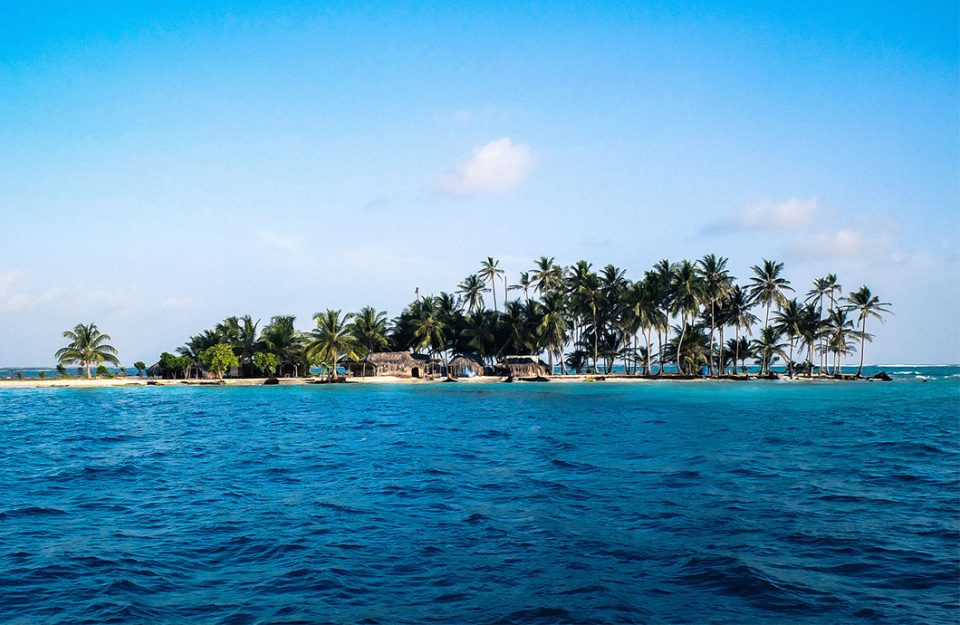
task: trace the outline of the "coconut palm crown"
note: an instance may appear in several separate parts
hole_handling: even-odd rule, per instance
[[[91,378],[91,367],[100,365],[106,361],[119,367],[118,353],[115,347],[107,343],[111,338],[108,334],[102,333],[93,322],[86,325],[78,324],[73,329],[64,332],[63,337],[69,339],[70,343],[56,352],[55,356],[61,365],[76,364],[85,369],[87,379]]]

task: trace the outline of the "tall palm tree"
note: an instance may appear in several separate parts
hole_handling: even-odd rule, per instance
[[[76,364],[85,369],[87,378],[91,379],[91,367],[106,362],[119,366],[118,353],[114,347],[106,342],[112,340],[108,334],[102,333],[94,323],[76,325],[73,329],[64,332],[63,337],[71,340],[66,346],[58,350],[55,355],[60,365]]]
[[[485,289],[485,284],[483,279],[477,274],[471,274],[464,279],[462,283],[458,285],[458,291],[469,313],[475,313],[484,307],[483,293]]]
[[[352,314],[341,315],[341,310],[328,309],[322,313],[316,313],[313,317],[317,326],[310,334],[311,340],[307,343],[305,350],[308,360],[312,363],[327,367],[329,371],[329,379],[333,380],[336,376],[338,364],[341,358],[357,358],[358,342],[348,321],[352,318]]]
[[[279,357],[282,365],[294,365],[295,375],[299,375],[302,366],[306,372],[308,365],[305,361],[305,355],[303,349],[303,337],[294,327],[295,315],[279,315],[273,317],[268,325],[262,329],[261,334],[264,348],[268,353],[272,353]]]
[[[751,284],[749,291],[752,301],[765,304],[766,309],[764,327],[769,327],[770,307],[774,303],[781,307],[786,301],[785,291],[794,291],[789,285],[791,283],[781,275],[785,264],[763,259],[763,267],[755,265],[751,268],[755,275],[750,278]]]
[[[539,331],[547,348],[550,374],[554,374],[554,355],[559,354],[561,372],[565,374],[563,359],[563,348],[567,341],[567,319],[566,300],[561,292],[553,292],[545,296],[542,307],[542,316],[539,326]]]
[[[479,272],[485,283],[489,283],[493,298],[494,311],[497,312],[496,285],[497,278],[504,275],[504,271],[499,268],[499,261],[489,257],[481,263],[481,268]],[[506,300],[506,284],[504,289],[504,300]]]
[[[872,337],[866,333],[866,321],[868,317],[873,317],[883,322],[882,313],[892,314],[889,309],[890,303],[881,302],[878,296],[873,295],[870,289],[864,285],[859,290],[849,294],[845,299],[848,309],[857,312],[857,318],[860,325],[860,362],[856,376],[861,377],[864,359],[864,345],[866,341],[872,341]]]
[[[735,327],[736,349],[735,360],[741,360],[741,355],[739,351],[741,335],[741,330],[745,330],[748,335],[752,333],[751,328],[753,324],[757,323],[758,319],[750,310],[752,306],[752,302],[746,291],[741,286],[737,285],[732,291],[726,303],[726,307],[728,323]]]
[[[542,296],[548,293],[563,289],[563,269],[556,264],[554,258],[542,256],[535,261],[535,268],[532,273],[532,281],[537,292]]]
[[[803,322],[802,309],[802,305],[794,298],[786,302],[777,313],[774,319],[777,329],[788,338],[789,349],[788,368],[788,375],[793,378],[794,372],[794,363],[793,358],[795,341],[801,334],[801,326]]]
[[[858,334],[848,314],[848,308],[838,307],[830,311],[826,324],[827,348],[834,355],[833,373],[838,374],[842,372],[842,357],[851,354],[855,351],[848,341]]]
[[[387,334],[388,330],[387,314],[369,306],[365,306],[353,317],[350,326],[350,331],[356,342],[355,352],[363,356],[380,351],[386,348],[388,344]],[[365,366],[363,372],[365,373]]]
[[[534,281],[529,272],[521,272],[519,279],[517,284],[508,286],[508,290],[522,290],[525,301],[529,301],[529,291],[535,287]]]
[[[733,282],[735,278],[731,276],[727,268],[728,259],[724,257],[718,257],[713,254],[707,254],[701,259],[697,261],[702,279],[702,289],[704,301],[709,308],[710,332],[710,346],[711,356],[708,360],[708,368],[711,375],[713,374],[713,361],[712,354],[714,333],[717,325],[716,321],[716,311],[721,302],[728,296],[733,287]],[[722,349],[722,333],[721,335],[721,351]]]
[[[781,342],[781,332],[777,327],[769,326],[765,326],[761,331],[758,339],[754,339],[752,347],[760,362],[760,374],[770,374],[770,366],[775,356],[786,358],[786,354],[784,350],[786,344]]]
[[[438,317],[434,298],[425,298],[419,308],[417,316],[412,319],[413,334],[415,342],[414,346],[417,350],[427,348],[431,354],[442,355],[444,366],[450,378],[446,355],[446,327]]]
[[[688,260],[684,260],[674,267],[672,286],[672,301],[671,312],[681,317],[681,329],[676,349],[676,362],[678,373],[685,374],[680,357],[683,351],[683,343],[688,326],[688,317],[695,318],[703,296],[703,286],[700,274],[696,266]]]
[[[839,292],[842,288],[838,281],[836,274],[829,274],[825,276],[814,280],[812,287],[806,294],[806,303],[810,304],[814,302],[818,303],[821,314],[821,319],[828,318],[834,307],[835,301],[835,294]],[[820,370],[824,371],[826,367],[827,356],[825,348],[826,335],[821,332],[819,349],[820,355]],[[830,301],[829,309],[824,308],[824,297],[828,297]]]

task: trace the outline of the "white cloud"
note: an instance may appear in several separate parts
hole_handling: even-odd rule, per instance
[[[14,313],[29,310],[53,300],[61,293],[57,290],[51,289],[39,294],[31,294],[23,292],[14,292],[14,285],[27,275],[22,270],[12,270],[0,271],[0,312],[7,312]]]
[[[791,250],[795,255],[816,258],[857,258],[861,257],[876,258],[888,250],[893,241],[896,228],[894,224],[883,224],[876,231],[864,228],[846,227],[818,231],[798,236],[792,245]]]
[[[514,144],[510,138],[505,137],[490,142],[483,146],[475,148],[471,156],[438,180],[435,185],[438,190],[452,195],[463,196],[505,192],[515,188],[522,184],[534,163],[533,154],[528,145]]]
[[[802,228],[812,223],[818,206],[817,200],[813,198],[804,200],[795,197],[778,203],[768,202],[757,203],[746,208],[732,218],[710,224],[703,231],[707,233],[716,232],[734,232],[745,231],[794,230]]]

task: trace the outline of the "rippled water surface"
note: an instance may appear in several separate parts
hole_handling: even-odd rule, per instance
[[[958,622],[958,413],[960,382],[954,377],[923,383],[908,374],[909,382],[842,384],[722,383],[480,385],[0,390],[0,622],[25,623],[644,623],[775,623]]]

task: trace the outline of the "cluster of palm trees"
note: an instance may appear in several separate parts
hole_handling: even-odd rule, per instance
[[[705,373],[714,376],[746,373],[748,361],[758,364],[760,375],[771,375],[771,366],[782,359],[789,375],[839,374],[846,358],[859,349],[861,375],[865,343],[873,339],[866,327],[868,318],[882,319],[890,307],[865,286],[844,296],[835,274],[817,279],[802,300],[798,300],[780,262],[766,260],[751,268],[750,278],[741,286],[729,272],[728,259],[710,254],[696,261],[658,262],[638,280],[628,280],[624,270],[609,264],[598,270],[584,260],[563,268],[551,258],[541,257],[511,285],[496,259],[486,258],[479,271],[466,277],[452,293],[417,297],[392,320],[385,313],[368,306],[353,314],[331,309],[314,315],[315,328],[308,332],[296,331],[293,316],[276,316],[260,330],[250,316],[232,317],[193,337],[178,351],[194,358],[214,344],[230,344],[243,367],[251,365],[257,352],[274,353],[282,363],[305,373],[312,364],[324,367],[332,376],[342,358],[361,358],[371,352],[406,350],[428,353],[444,362],[454,354],[474,354],[489,363],[504,355],[546,355],[551,372],[558,361],[561,372],[611,373],[619,362],[626,373],[648,375]],[[493,309],[485,306],[489,294]]]

